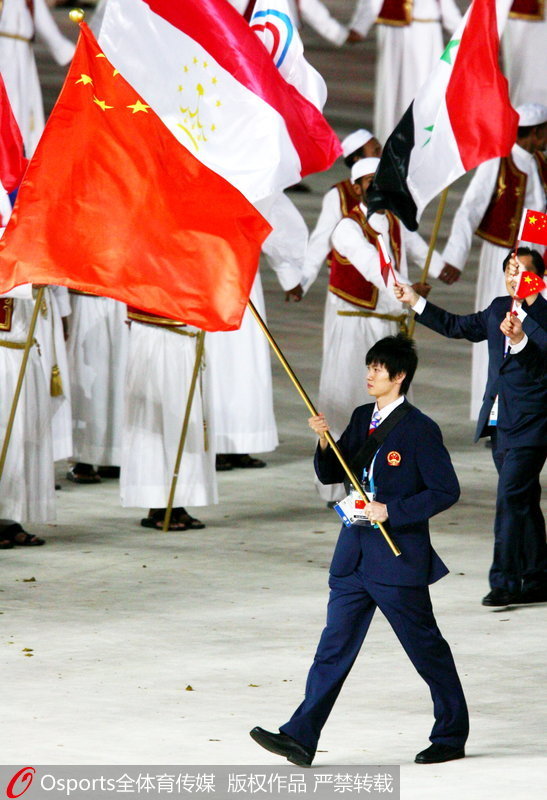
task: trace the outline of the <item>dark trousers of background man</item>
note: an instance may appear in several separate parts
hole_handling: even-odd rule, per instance
[[[547,447],[515,447],[500,451],[497,447],[497,431],[493,428],[492,441],[493,460],[499,475],[494,530],[495,539],[493,562],[489,574],[491,587],[504,589],[512,593],[539,588],[547,588],[547,551],[545,522],[540,505],[541,491],[540,474],[547,457]]]

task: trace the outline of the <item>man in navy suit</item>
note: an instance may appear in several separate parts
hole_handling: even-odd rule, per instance
[[[485,310],[469,315],[452,314],[428,302],[422,301],[410,286],[395,286],[396,296],[415,310],[419,321],[428,327],[450,338],[465,338],[473,342],[487,340],[489,348],[489,367],[487,384],[474,439],[491,435],[493,458],[499,475],[494,528],[494,553],[489,575],[491,590],[482,600],[483,605],[497,607],[518,603],[547,602],[547,548],[545,523],[540,507],[541,489],[539,477],[547,456],[547,382],[526,369],[517,356],[512,355],[510,342],[499,328],[509,312],[521,318],[523,329],[542,357],[547,349],[547,332],[527,313],[523,304],[515,298],[517,282],[509,254],[503,264],[508,295],[496,298]],[[543,260],[537,251],[522,247],[516,254],[525,269],[542,276],[544,272]]]
[[[357,407],[337,446],[360,478],[366,463],[367,484],[376,497],[365,507],[366,524],[342,527],[330,569],[330,594],[327,619],[307,681],[305,699],[278,734],[256,727],[250,734],[260,745],[298,765],[311,765],[322,729],[365,638],[377,606],[390,623],[415,668],[429,686],[433,700],[435,721],[430,737],[431,745],[415,757],[416,763],[436,763],[464,757],[469,725],[466,703],[449,646],[441,635],[433,614],[428,586],[449,572],[431,545],[427,520],[455,503],[459,496],[459,484],[438,425],[407,402],[405,396],[416,369],[417,357],[412,341],[402,335],[383,338],[367,352],[367,389],[377,402]],[[324,483],[340,483],[345,475],[325,436],[330,427],[322,414],[309,419],[309,425],[320,436],[314,463],[318,477]],[[373,522],[383,522],[402,552],[395,557]],[[371,432],[379,443],[362,462],[363,446]]]

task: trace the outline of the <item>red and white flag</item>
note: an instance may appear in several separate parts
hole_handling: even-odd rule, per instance
[[[488,159],[508,155],[516,139],[518,117],[509,100],[508,84],[499,67],[499,32],[505,23],[511,0],[473,0],[472,4],[450,40],[435,67],[386,143],[376,175],[367,195],[367,206],[370,214],[380,209],[391,209],[410,230],[416,230],[423,210],[432,199],[460,176]]]
[[[107,57],[188,151],[216,173],[229,181],[253,202],[296,183],[305,175],[329,168],[341,151],[338,139],[316,106],[302,95],[277,69],[270,54],[240,13],[224,0],[108,0],[99,34],[99,42]]]

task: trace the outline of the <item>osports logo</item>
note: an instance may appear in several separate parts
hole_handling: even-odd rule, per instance
[[[25,793],[32,783],[36,771],[34,767],[29,767],[21,768],[12,778],[8,784],[6,790],[6,796],[9,798],[19,798]]]
[[[256,11],[252,16],[250,22],[250,26],[260,38],[272,57],[277,68],[280,68],[286,56],[293,38],[294,30],[293,22],[288,14],[274,9],[267,9],[262,11]]]

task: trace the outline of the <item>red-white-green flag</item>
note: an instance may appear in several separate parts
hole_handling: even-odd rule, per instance
[[[508,155],[516,139],[518,116],[510,103],[507,81],[499,67],[499,32],[503,27],[511,0],[474,0],[471,6],[443,52],[438,63],[387,141],[376,176],[367,196],[369,214],[381,209],[391,209],[410,230],[416,230],[423,210],[432,199],[461,175],[489,159]]]

